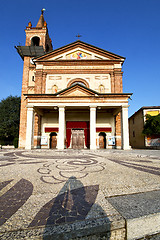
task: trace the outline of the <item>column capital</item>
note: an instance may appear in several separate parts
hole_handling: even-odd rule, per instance
[[[113,71],[109,73],[111,75],[109,76],[114,76],[114,71]]]
[[[121,109],[128,109],[129,105],[125,105],[121,107],[123,108]]]
[[[45,76],[48,74],[45,72],[43,72],[42,75]]]
[[[91,106],[89,106],[90,108],[90,110],[96,110],[97,106],[95,105]]]
[[[33,106],[27,106],[27,111],[34,111],[34,110]]]
[[[114,71],[114,75],[123,75],[123,72],[121,71]]]
[[[60,109],[65,109],[65,106],[56,106]]]

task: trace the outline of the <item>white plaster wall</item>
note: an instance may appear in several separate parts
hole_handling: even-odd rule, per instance
[[[99,86],[102,85],[103,85],[105,89],[104,92],[109,93],[111,93],[111,81],[110,74],[48,74],[46,78],[46,94],[51,94],[52,92],[52,88],[55,84],[58,88],[58,91],[65,89],[70,81],[74,79],[80,78],[85,80],[89,85],[89,89],[90,88],[96,91],[99,91]]]
[[[115,132],[115,123],[114,116],[112,114],[103,112],[98,112],[97,115],[96,123],[96,127],[111,127],[112,129],[111,135],[110,133],[109,135],[114,136]],[[108,135],[108,133],[106,134]]]

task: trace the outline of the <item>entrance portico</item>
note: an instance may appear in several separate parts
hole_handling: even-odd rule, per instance
[[[41,148],[50,148],[50,134],[55,133],[57,140],[57,144],[56,148],[60,150],[73,147],[73,136],[75,141],[82,143],[82,134],[84,140],[84,148],[89,148],[93,150],[101,147],[99,145],[99,134],[105,136],[105,148],[116,148],[129,149],[128,126],[128,95],[124,94],[119,94],[120,101],[116,103],[109,94],[97,95],[86,96],[85,101],[82,101],[81,96],[73,97],[72,96],[60,95],[48,96],[38,95],[28,94],[27,97],[28,101],[27,120],[26,143],[25,149],[31,149],[33,146],[33,133],[35,124],[33,120],[34,112],[41,115],[41,139],[45,138],[47,143],[41,143]],[[81,130],[82,133],[81,137],[75,137],[78,132],[72,130]],[[120,114],[121,118],[118,122],[120,124],[116,124],[118,114]],[[83,86],[77,86],[79,88],[83,88]],[[78,149],[83,147],[77,146]],[[70,102],[71,98],[73,102]],[[120,131],[122,134],[122,139],[121,136]]]

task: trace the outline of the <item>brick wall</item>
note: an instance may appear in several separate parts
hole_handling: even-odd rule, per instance
[[[27,108],[26,109],[27,101],[24,96],[23,94],[27,93],[28,91],[28,87],[29,73],[30,59],[29,57],[25,57],[24,60],[23,76],[22,85],[21,103],[20,122],[19,137],[19,148],[24,148],[25,146],[26,130]]]
[[[117,114],[115,118],[115,128],[116,142],[116,146],[121,148],[121,137],[120,139],[121,133],[121,112]]]
[[[41,129],[41,116],[36,113],[34,115],[34,148],[40,148],[40,143]]]

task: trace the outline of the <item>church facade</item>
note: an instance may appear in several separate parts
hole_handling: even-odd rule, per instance
[[[110,148],[129,149],[128,120],[128,100],[131,95],[130,93],[123,93],[122,80],[122,68],[125,58],[123,57],[78,40],[72,43],[57,49],[53,50],[46,23],[42,12],[36,27],[32,27],[31,21],[26,28],[26,41],[25,46],[17,46],[16,48],[24,62],[22,86],[20,122],[19,143],[19,148],[31,149],[34,148],[42,148],[47,149],[51,148],[60,149],[68,148],[79,149],[88,149]]]

